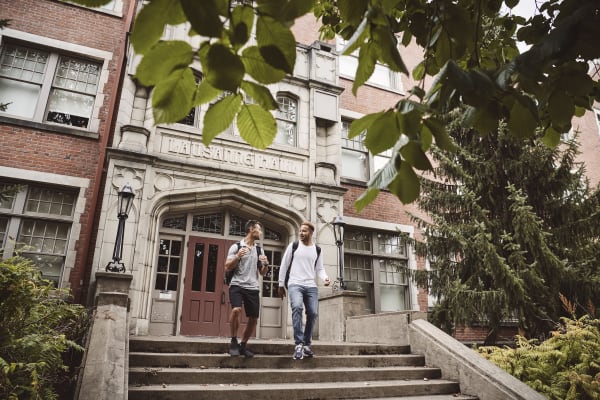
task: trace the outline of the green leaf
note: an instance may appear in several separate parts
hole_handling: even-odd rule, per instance
[[[213,0],[204,0],[200,1],[194,0],[181,0],[181,5],[194,31],[203,36],[210,37],[220,37],[223,30],[223,24],[221,20],[216,2]]]
[[[136,70],[136,78],[143,84],[147,86],[152,86],[157,84],[170,75],[173,71],[184,68],[190,65],[193,60],[193,49],[188,43],[181,41],[169,41],[165,42],[161,42],[154,46],[143,58]]]
[[[374,71],[377,59],[376,49],[376,45],[372,43],[365,43],[361,45],[359,55],[359,60],[354,82],[352,88],[352,93],[356,96],[358,88],[364,84],[370,78]]]
[[[413,69],[412,73],[414,81],[419,81],[423,79],[425,75],[425,60],[424,60],[417,64],[417,66]]]
[[[284,78],[286,74],[283,70],[275,68],[268,64],[260,53],[259,49],[255,45],[244,49],[242,53],[241,59],[247,73],[260,83],[269,84],[278,82]]]
[[[265,149],[272,143],[277,133],[277,127],[275,119],[272,114],[256,104],[244,104],[237,118],[237,125],[241,137],[252,146],[259,149]]]
[[[257,3],[259,13],[268,15],[281,22],[285,23],[293,21],[297,18],[302,16],[311,11],[314,5],[314,0],[258,0]]]
[[[280,69],[289,74],[293,73],[296,57],[296,42],[294,36],[288,27],[272,18],[259,15],[256,26],[256,37],[259,50],[266,62],[275,68]]]
[[[560,126],[565,126],[570,124],[572,118],[575,113],[575,106],[572,98],[562,91],[557,90],[551,95],[548,101],[548,109],[552,122]]]
[[[199,105],[208,103],[219,96],[223,91],[215,88],[210,85],[206,80],[202,80],[196,89],[194,96],[193,102],[193,106],[197,106]]]
[[[204,123],[202,135],[203,143],[208,146],[216,136],[217,136],[231,125],[236,115],[239,111],[242,103],[242,97],[238,94],[232,94],[223,98],[209,107],[204,117]]]
[[[537,121],[536,116],[532,113],[531,104],[529,104],[529,107],[523,104],[522,101],[526,103],[532,101],[528,98],[524,97],[520,97],[515,100],[510,111],[510,116],[507,125],[508,128],[516,137],[525,138],[532,136],[537,126]]]
[[[427,129],[435,138],[437,146],[444,150],[451,152],[455,151],[455,146],[447,132],[445,127],[443,123],[439,120],[433,117],[423,119],[423,130]]]
[[[414,141],[410,141],[401,148],[400,152],[403,158],[410,164],[416,168],[420,170],[431,170],[432,166],[429,160],[421,148],[420,144]]]
[[[241,85],[241,89],[246,93],[256,102],[262,107],[268,110],[278,109],[278,104],[268,88],[250,81],[242,81]]]
[[[153,91],[152,102],[155,124],[166,123],[173,123],[179,121],[187,115],[192,107],[192,101],[195,90],[195,80],[193,72],[190,68],[186,68],[175,71],[167,78],[158,83]]]
[[[385,113],[383,112],[380,112],[372,114],[368,114],[364,116],[357,120],[354,120],[351,124],[350,130],[348,134],[349,139],[351,139],[358,136],[367,130],[372,124],[372,123]]]
[[[170,22],[179,23],[184,21],[178,21],[173,16],[178,14],[175,10],[181,10],[180,4],[178,0],[155,0],[144,5],[135,19],[134,25],[132,31],[131,38],[131,42],[136,53],[140,54],[144,54],[154,45],[159,41],[163,33],[165,25]]]
[[[477,130],[480,134],[485,135],[497,130],[499,125],[499,117],[496,113],[492,113],[487,107],[482,107],[476,108],[469,105],[466,112],[465,111],[463,123],[467,126],[472,127]]]
[[[249,40],[254,22],[254,8],[242,5],[238,5],[233,11],[231,17],[230,40],[232,44],[240,46],[244,44]]]
[[[551,127],[548,127],[545,131],[543,136],[541,140],[546,145],[551,148],[555,147],[560,143],[561,137],[561,133]]]
[[[359,196],[355,202],[355,208],[357,212],[361,211],[374,200],[379,195],[380,190],[375,188],[370,187]]]
[[[393,33],[389,29],[388,27],[377,27],[372,34],[376,42],[379,46],[379,50],[380,58],[392,71],[401,72],[407,75],[409,74],[406,66],[403,61],[398,49],[398,45],[397,40]]]
[[[236,92],[243,78],[245,71],[244,66],[239,56],[233,53],[226,46],[217,43],[209,46],[207,50],[202,49],[199,53],[201,62],[205,75],[205,79],[214,87],[218,89],[227,90],[232,92]]]
[[[402,162],[398,171],[397,177],[392,181],[388,187],[391,193],[395,194],[403,204],[410,204],[418,198],[420,191],[420,183],[418,177],[410,165],[406,162]]]
[[[372,154],[378,154],[392,147],[398,140],[401,132],[397,123],[396,113],[393,111],[387,111],[375,120],[368,129],[364,142],[365,146],[370,150]]]

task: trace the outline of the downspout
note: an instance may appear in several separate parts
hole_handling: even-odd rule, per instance
[[[133,21],[137,0],[130,0],[123,31],[124,44],[119,55],[121,62],[118,64],[116,72],[119,78],[114,93],[113,99],[109,106],[107,117],[109,128],[102,137],[95,178],[95,183],[90,201],[90,212],[93,216],[92,223],[88,224],[85,234],[86,240],[82,243],[83,265],[84,270],[83,279],[83,283],[79,290],[79,294],[75,301],[80,304],[83,298],[87,298],[86,303],[90,298],[89,291],[92,271],[90,267],[93,261],[93,257],[90,257],[90,243],[92,239],[92,231],[98,226],[100,214],[96,212],[99,197],[104,179],[104,171],[106,151],[109,140],[114,137],[114,131],[116,123],[115,113],[120,103],[121,94],[127,61],[126,55],[129,44],[129,34]]]

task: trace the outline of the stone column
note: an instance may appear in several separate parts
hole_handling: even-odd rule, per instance
[[[126,400],[128,396],[128,321],[129,287],[133,277],[131,274],[107,272],[96,272],[96,292],[95,303],[96,307],[93,324],[89,333],[88,344],[85,356],[78,399],[111,400]]]
[[[319,340],[341,342],[346,341],[346,319],[351,316],[364,315],[367,313],[367,308],[366,293],[362,292],[344,290],[340,290],[324,296],[319,299],[319,314],[318,318],[319,334]]]

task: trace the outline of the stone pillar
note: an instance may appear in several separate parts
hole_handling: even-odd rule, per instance
[[[342,342],[346,341],[346,319],[351,316],[362,315],[367,314],[367,304],[366,293],[354,291],[340,290],[324,296],[319,299],[319,314],[318,318],[319,334],[319,340],[328,341]]]
[[[106,272],[96,272],[96,292],[95,303],[96,307],[93,324],[90,331],[79,392],[78,399],[111,400],[126,400],[128,396],[128,306],[129,302],[128,293],[133,276],[129,274]]]

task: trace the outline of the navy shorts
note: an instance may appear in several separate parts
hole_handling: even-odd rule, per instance
[[[229,288],[229,297],[232,308],[242,307],[242,303],[244,305],[246,316],[250,318],[258,318],[259,316],[260,305],[259,300],[259,290],[251,290],[242,288],[236,285],[230,285]]]

